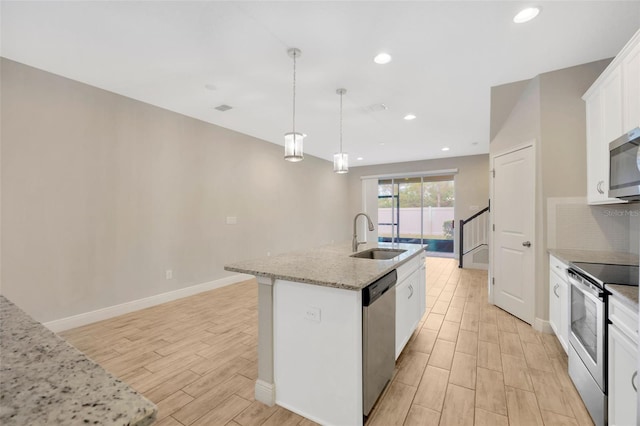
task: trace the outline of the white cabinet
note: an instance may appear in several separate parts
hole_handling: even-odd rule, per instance
[[[550,255],[549,296],[549,322],[559,341],[566,353],[568,350],[569,324],[569,293],[570,289],[566,273],[567,265],[552,255]]]
[[[627,132],[635,128],[640,126],[640,42],[638,42],[622,60],[622,86],[624,87],[623,98],[623,132]]]
[[[424,256],[420,254],[417,258],[398,268],[398,282],[396,286],[396,338],[395,357],[397,359],[413,333],[425,312],[426,306],[426,296],[425,281],[426,281]]]
[[[589,204],[606,204],[621,203],[625,201],[608,197],[609,179],[609,143],[626,132],[640,125],[640,30],[616,57],[586,93],[583,97],[586,103],[587,137],[587,195]]]
[[[597,90],[592,93],[586,100],[587,124],[587,193],[589,204],[602,204],[621,203],[618,199],[608,197],[609,179],[609,142],[622,135],[622,82],[620,69],[614,69],[600,84]]]
[[[637,396],[638,379],[637,374],[637,360],[638,356],[637,341],[638,315],[613,295],[609,300],[610,313],[609,318],[612,322],[608,327],[608,387],[609,391],[608,400],[608,411],[609,425],[627,426],[636,424]]]

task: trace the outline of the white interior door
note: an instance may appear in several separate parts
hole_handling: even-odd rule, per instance
[[[528,147],[492,158],[494,171],[492,208],[493,222],[495,228],[493,244],[493,299],[495,304],[531,325],[534,319],[535,283],[534,274],[535,256],[534,244],[535,216],[534,212],[535,190],[534,146]]]

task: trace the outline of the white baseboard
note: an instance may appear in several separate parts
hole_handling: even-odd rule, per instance
[[[244,274],[238,274],[231,276],[208,282],[140,299],[68,317],[47,322],[42,324],[54,332],[58,332],[78,327],[157,305],[193,295],[203,292],[230,285],[253,278],[253,276]]]
[[[535,318],[534,325],[534,329],[538,331],[542,332],[546,334],[553,334],[554,332],[550,325],[549,321],[538,318]]]
[[[266,382],[262,380],[258,379],[255,385],[255,399],[269,406],[275,405],[275,384]]]

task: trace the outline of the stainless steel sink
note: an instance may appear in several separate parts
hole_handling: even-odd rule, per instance
[[[372,248],[374,249],[371,249],[356,253],[350,256],[351,257],[367,259],[380,260],[385,260],[392,259],[407,251],[406,250],[396,249]]]

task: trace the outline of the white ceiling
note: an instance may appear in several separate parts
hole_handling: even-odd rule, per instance
[[[339,86],[348,89],[344,99],[344,150],[350,153],[351,166],[488,153],[490,87],[533,77],[540,73],[614,56],[640,27],[640,1],[610,1],[536,2],[544,8],[538,18],[526,24],[512,24],[512,17],[529,2],[446,1],[256,2],[126,2],[1,2],[1,56],[281,145],[284,133],[291,131],[292,60],[285,51],[292,46],[303,50],[298,63],[297,130],[306,133],[305,153],[330,160],[339,147]],[[394,60],[388,65],[375,65],[371,58],[381,50],[390,53]],[[389,109],[372,113],[369,106],[384,103]],[[234,108],[224,113],[212,108],[223,103]],[[419,117],[409,122],[401,118],[410,111]],[[216,90],[207,90],[204,85],[214,85]]]

